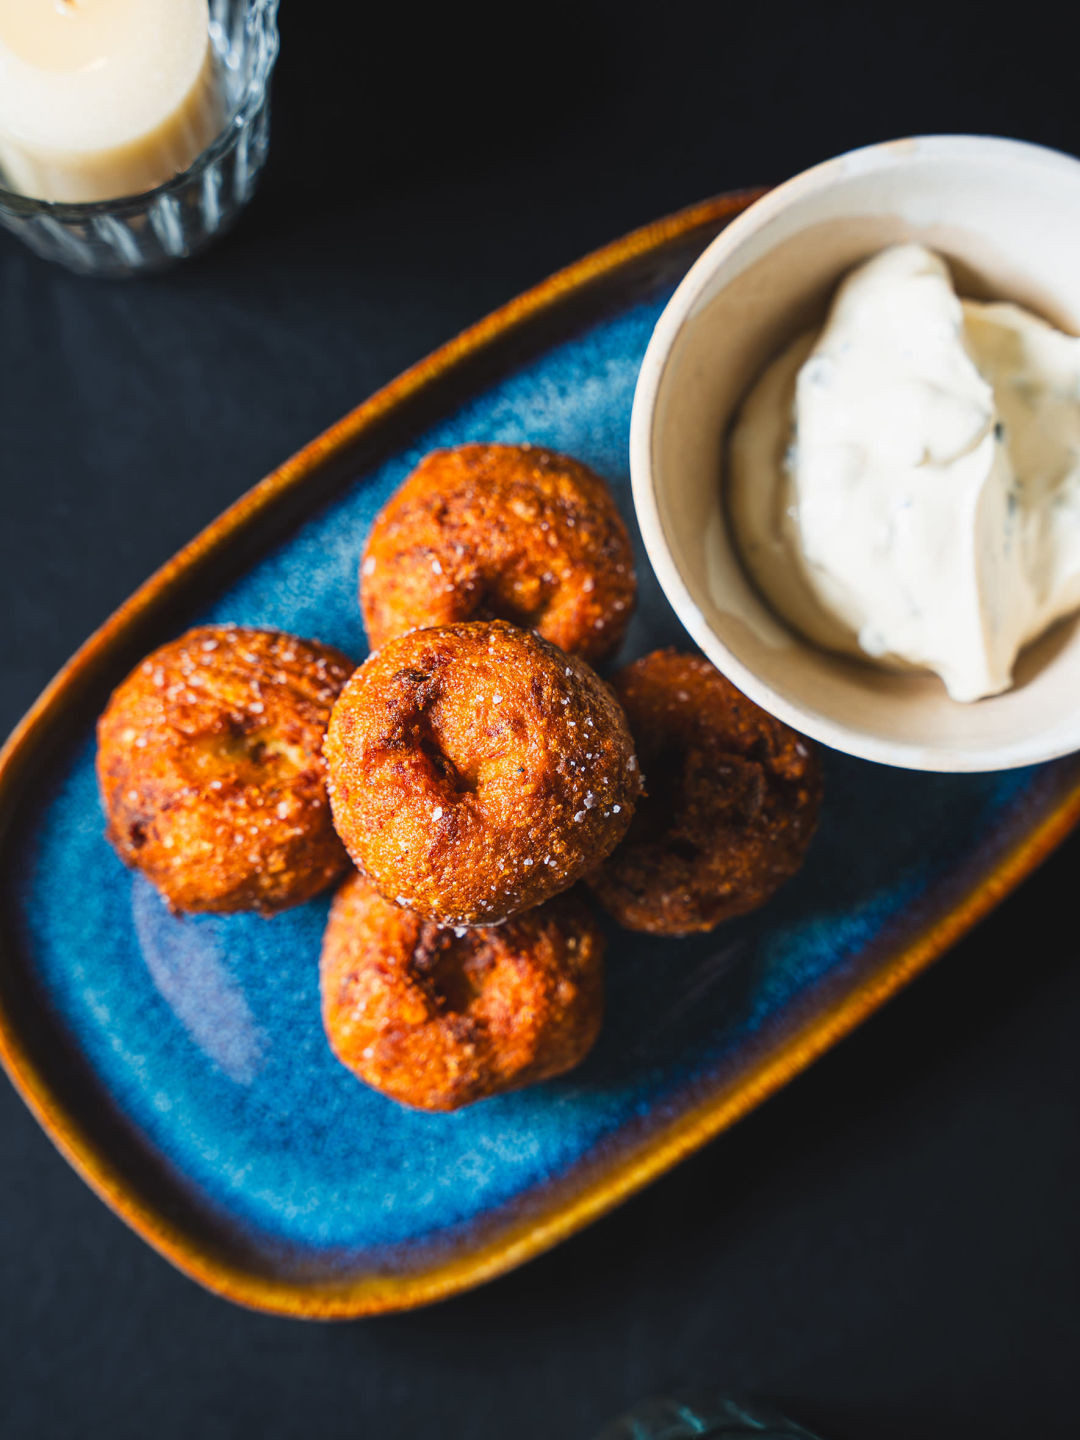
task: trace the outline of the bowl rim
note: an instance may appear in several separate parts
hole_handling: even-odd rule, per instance
[[[776,717],[826,746],[862,759],[908,769],[949,773],[969,773],[1017,768],[1056,759],[1080,749],[1080,710],[1070,732],[1051,743],[1037,735],[1010,742],[955,748],[921,742],[886,739],[808,710],[783,696],[745,664],[717,634],[698,605],[676,561],[660,509],[653,447],[657,400],[678,339],[719,268],[753,235],[800,198],[851,175],[899,168],[915,156],[959,159],[991,156],[1080,177],[1080,159],[1037,143],[989,135],[933,134],[882,141],[839,154],[796,174],[755,201],[714,239],[688,271],[660,315],[644,355],[633,397],[629,442],[631,485],[636,515],[650,563],[679,620],[711,661],[747,696]]]

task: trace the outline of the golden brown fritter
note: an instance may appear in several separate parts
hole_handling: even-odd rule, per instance
[[[337,1059],[369,1085],[400,1102],[426,1111],[446,1111],[565,1072],[582,1061],[599,1032],[603,1006],[603,935],[581,899],[563,896],[499,926],[455,931],[441,928],[382,898],[367,879],[358,872],[344,882],[334,899],[322,947],[321,982],[324,1026]]]
[[[325,746],[335,824],[352,857],[385,897],[443,925],[485,925],[520,912],[566,889],[609,854],[627,829],[641,783],[627,722],[609,687],[580,659],[568,656],[536,635],[495,620],[415,631],[387,643],[356,671],[334,708]]]
[[[623,669],[611,682],[627,713],[644,773],[645,792],[626,840],[589,880],[592,890],[613,916],[628,929],[668,935],[710,930],[721,921],[754,910],[799,868],[816,825],[822,792],[820,765],[811,743],[744,697],[707,660],[669,650],[654,652]]]
[[[596,663],[610,656],[620,644],[634,605],[636,585],[629,537],[605,481],[577,461],[549,450],[530,446],[469,444],[428,454],[377,517],[361,566],[361,604],[372,649],[409,630],[495,617],[538,632],[561,648]]]
[[[116,689],[98,723],[97,771],[107,818],[107,835],[124,862],[146,874],[176,911],[273,911],[301,903],[338,878],[348,861],[333,827],[326,792],[322,743],[332,706],[354,666],[344,655],[332,648],[281,633],[233,627],[206,627],[193,630],[153,653]]]

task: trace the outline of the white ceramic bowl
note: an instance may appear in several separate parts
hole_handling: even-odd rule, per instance
[[[795,334],[823,318],[831,292],[845,272],[889,243],[917,238],[948,258],[962,295],[1015,299],[1071,333],[1080,334],[1080,162],[1057,152],[1010,140],[969,136],[934,136],[895,141],[852,152],[807,171],[767,194],[727,227],[696,262],[663,312],[645,356],[634,400],[630,449],[635,505],[650,559],[670,601],[694,639],[735,685],[767,710],[829,746],[867,759],[915,769],[950,771],[1001,769],[1039,762],[1080,748],[1080,622],[1064,621],[1022,653],[1010,692],[971,704],[953,702],[936,676],[889,672],[818,649],[779,622],[750,585],[730,542],[721,492],[723,448],[732,413],[762,368]]]

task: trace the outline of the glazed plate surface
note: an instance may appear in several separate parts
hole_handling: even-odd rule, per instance
[[[567,1077],[445,1117],[411,1113],[361,1086],[330,1057],[319,1022],[317,959],[327,899],[277,917],[175,918],[108,848],[93,773],[93,721],[109,690],[144,652],[197,620],[279,627],[365,654],[355,585],[358,560],[374,514],[428,448],[471,440],[530,441],[572,453],[610,479],[633,530],[626,443],[637,369],[656,318],[686,267],[746,196],[707,204],[631,236],[539,287],[411,371],[263,483],[152,580],[81,650],[16,732],[0,764],[0,1053],[27,1102],[76,1169],[150,1242],[201,1283],[250,1306],[315,1317],[363,1315],[437,1299],[497,1274],[580,1228],[746,1112],[859,1021],[973,923],[1064,836],[1080,812],[1080,766],[1075,757],[1033,770],[962,776],[905,773],[828,754],[824,820],[803,872],[761,912],[704,937],[668,942],[610,929],[605,1031],[587,1064]],[[640,603],[622,658],[685,640],[638,547]]]

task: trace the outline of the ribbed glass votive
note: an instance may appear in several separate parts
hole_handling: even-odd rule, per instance
[[[230,226],[251,196],[267,155],[269,136],[269,84],[279,45],[277,18],[279,0],[210,0],[210,40],[217,58],[226,122],[220,134],[186,170],[157,188],[139,195],[92,203],[58,203],[31,198],[0,187],[0,223],[42,257],[56,261],[79,273],[107,276],[127,276],[161,269],[202,249]]]

